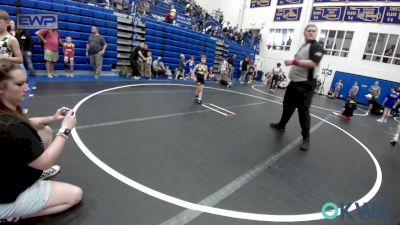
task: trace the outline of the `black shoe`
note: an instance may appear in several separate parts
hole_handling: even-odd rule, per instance
[[[308,151],[309,149],[309,140],[303,140],[302,144],[300,146],[300,150],[304,151]]]
[[[278,123],[270,123],[270,127],[276,129],[276,130],[281,132],[285,132],[285,128],[280,126]]]
[[[390,144],[394,146],[395,144],[396,146],[397,141],[392,140],[391,139]]]
[[[201,105],[202,104],[202,100],[197,100],[197,103]]]

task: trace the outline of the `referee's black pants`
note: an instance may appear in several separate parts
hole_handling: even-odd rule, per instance
[[[283,102],[283,111],[281,119],[278,126],[284,128],[290,119],[296,108],[298,109],[298,114],[301,127],[302,131],[303,140],[309,140],[310,132],[310,112],[309,110],[314,92],[313,91],[316,83],[315,79],[311,81],[299,82],[290,82],[286,90]]]

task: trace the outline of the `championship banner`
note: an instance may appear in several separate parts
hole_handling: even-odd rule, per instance
[[[396,24],[400,24],[400,6],[386,6],[386,9],[383,18],[382,23]]]
[[[300,20],[301,12],[302,8],[300,7],[296,7],[298,8],[280,8],[276,9],[276,11],[274,21],[296,21]]]
[[[276,5],[287,5],[298,4],[302,4],[303,2],[303,0],[278,0],[278,4]]]
[[[251,8],[265,7],[270,6],[271,0],[251,0],[250,7]]]
[[[346,8],[345,6],[314,6],[312,10],[311,18],[310,19],[314,21],[341,21],[343,20]]]
[[[314,0],[314,3],[333,3],[344,2],[348,2],[345,0]]]
[[[373,22],[380,23],[382,20],[385,7],[383,6],[347,6],[347,9],[344,17],[344,21],[357,22]]]

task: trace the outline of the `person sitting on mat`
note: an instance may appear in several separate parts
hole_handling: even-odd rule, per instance
[[[205,81],[207,78],[208,72],[208,68],[206,64],[206,55],[201,55],[200,59],[200,63],[196,65],[192,71],[192,77],[196,82],[195,102],[199,104],[201,104],[202,100],[204,85]]]
[[[25,115],[20,105],[29,89],[27,82],[27,77],[18,66],[12,65],[0,70],[0,147],[2,145],[0,169],[2,172],[2,183],[0,186],[0,223],[5,222],[15,222],[21,219],[48,215],[58,213],[66,210],[80,202],[82,197],[82,191],[79,187],[69,184],[55,181],[41,180],[42,170],[51,167],[55,162],[61,153],[68,138],[70,130],[74,128],[76,124],[76,117],[73,111],[65,107],[59,108],[54,116],[32,119],[28,119]],[[62,120],[61,128],[53,141],[44,139],[41,135],[37,127],[58,120]],[[46,130],[51,132],[50,127],[43,126]],[[50,141],[48,146],[46,146],[46,141]]]
[[[333,113],[333,114],[338,116],[345,120],[351,120],[353,116],[354,111],[357,109],[357,105],[355,96],[351,96],[348,102],[346,102],[344,107],[340,114],[336,112]]]

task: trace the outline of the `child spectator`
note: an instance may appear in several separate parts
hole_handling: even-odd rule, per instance
[[[147,79],[151,79],[152,71],[152,52],[150,51],[148,51],[147,54],[144,72],[144,77]]]
[[[213,71],[213,67],[209,67],[208,75],[208,79],[211,80],[215,81],[216,80],[215,75]]]
[[[184,54],[180,54],[179,64],[177,69],[176,70],[176,74],[175,79],[179,79],[180,77],[184,77],[185,63],[185,56]]]
[[[172,72],[170,68],[168,67],[170,66],[166,66],[165,69],[165,75],[168,79],[172,79]]]
[[[193,70],[195,66],[195,63],[194,56],[190,56],[189,60],[185,63],[186,65],[186,72],[190,74],[192,74]]]
[[[384,106],[384,109],[383,114],[381,118],[377,120],[378,122],[385,123],[387,122],[387,118],[389,114],[392,109],[397,107],[398,103],[400,102],[399,97],[398,88],[395,86],[391,88],[391,92],[389,92],[386,96],[382,105]]]
[[[201,55],[200,59],[200,63],[195,66],[191,73],[193,78],[195,79],[196,83],[195,102],[199,104],[203,103],[202,102],[202,100],[204,85],[205,81],[207,78],[208,72],[208,68],[206,64],[206,57],[205,55]]]
[[[357,109],[357,104],[355,100],[356,99],[355,96],[351,96],[348,102],[347,101],[341,113],[340,114],[335,112],[333,114],[338,116],[345,120],[351,120],[353,116],[354,111]]]
[[[63,44],[64,54],[64,68],[65,72],[67,75],[67,77],[73,77],[74,65],[74,52],[75,46],[72,42],[72,38],[69,36],[67,36],[66,39],[66,43]],[[67,64],[69,63],[70,65],[70,70],[68,74],[67,68]]]

